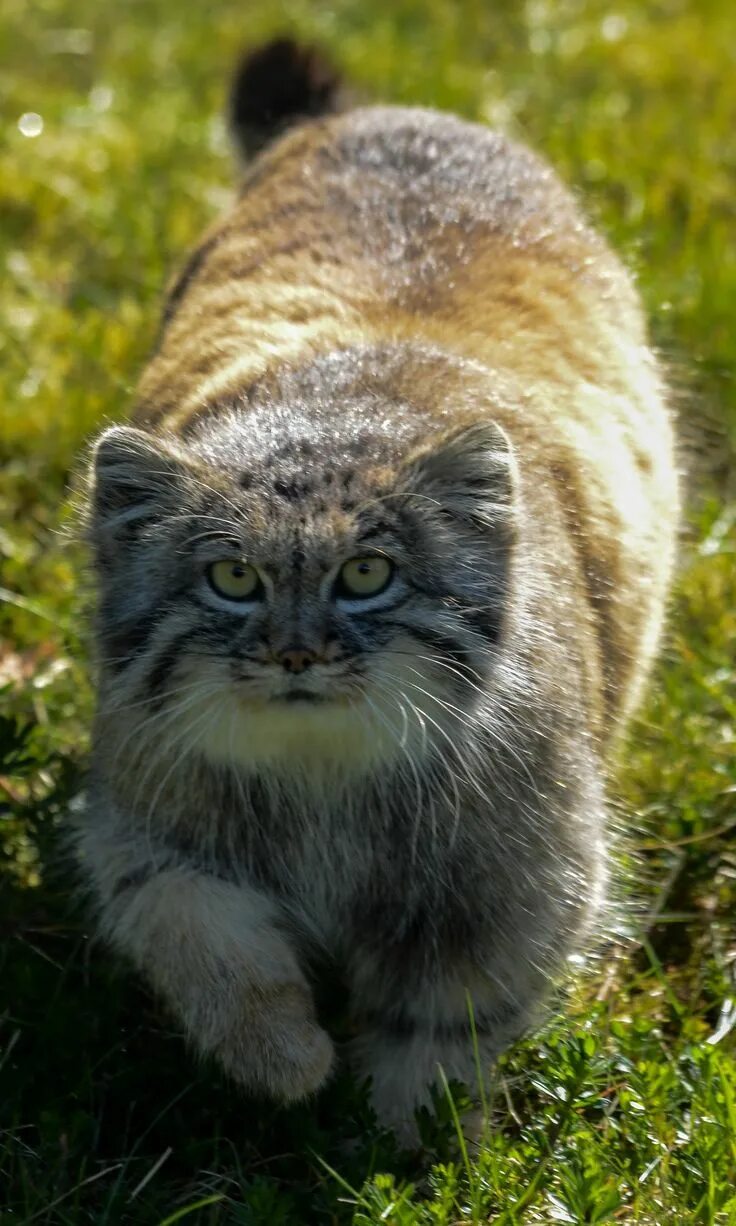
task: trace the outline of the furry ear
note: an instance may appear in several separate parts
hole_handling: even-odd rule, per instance
[[[131,427],[112,427],[104,432],[95,444],[92,452],[90,509],[93,527],[114,530],[141,519],[151,518],[173,504],[182,480],[191,469],[191,465],[179,453],[174,443]]]
[[[482,527],[509,528],[514,498],[514,461],[511,445],[505,433],[493,421],[478,421],[443,434],[424,446],[407,461],[410,488],[437,501],[445,513]]]

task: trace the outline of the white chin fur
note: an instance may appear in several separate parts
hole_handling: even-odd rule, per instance
[[[400,729],[394,725],[393,734],[375,719],[369,706],[356,699],[353,704],[337,701],[314,703],[248,702],[232,692],[225,691],[202,699],[201,711],[209,710],[198,747],[214,763],[233,765],[252,774],[266,766],[288,773],[294,771],[302,776],[322,773],[363,774],[402,755]]]

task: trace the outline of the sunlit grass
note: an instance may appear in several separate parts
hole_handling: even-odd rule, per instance
[[[733,316],[736,299],[736,8],[726,0],[528,0],[336,0],[331,4],[221,0],[204,5],[134,0],[5,0],[0,17],[0,76],[4,122],[0,147],[0,568],[0,696],[0,849],[5,855],[0,973],[0,1217],[8,1222],[101,1223],[174,1221],[263,1224],[520,1222],[736,1223],[736,1063],[733,1040],[736,789],[736,397]],[[547,154],[636,272],[668,368],[679,415],[689,507],[668,642],[651,698],[630,736],[616,788],[615,814],[632,834],[621,854],[640,901],[622,917],[622,934],[572,999],[567,1018],[509,1054],[494,1084],[491,1132],[481,1153],[462,1161],[448,1099],[423,1124],[429,1154],[422,1164],[405,1159],[375,1128],[362,1091],[341,1077],[314,1106],[286,1112],[238,1098],[213,1069],[197,1067],[144,991],[86,939],[87,923],[74,905],[59,824],[80,784],[91,699],[86,673],[84,560],[67,533],[69,480],[90,433],[125,414],[132,386],[153,341],[161,287],[190,243],[226,200],[232,175],[220,113],[227,69],[240,45],[286,27],[316,39],[331,51],[365,97],[441,106],[504,128]]]

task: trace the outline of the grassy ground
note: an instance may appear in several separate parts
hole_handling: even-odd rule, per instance
[[[0,555],[1,559],[0,882],[0,1219],[4,1223],[166,1223],[241,1224],[530,1222],[736,1223],[736,1056],[733,1043],[736,876],[736,685],[736,464],[733,304],[736,291],[736,8],[724,0],[530,0],[332,0],[328,5],[290,0],[191,0],[4,0],[0,17],[0,82],[4,120],[0,149],[0,193],[3,326],[0,330]],[[69,469],[89,433],[125,412],[128,393],[153,337],[161,282],[227,196],[230,172],[219,112],[227,67],[239,45],[285,27],[319,38],[370,96],[439,105],[502,126],[547,153],[638,273],[658,343],[670,360],[689,482],[689,509],[668,644],[649,702],[631,735],[614,794],[632,835],[624,857],[641,901],[573,997],[566,1017],[508,1055],[496,1076],[492,1133],[479,1157],[459,1152],[448,1098],[425,1124],[427,1155],[422,1162],[402,1156],[375,1127],[360,1089],[339,1078],[314,1106],[287,1111],[237,1097],[212,1067],[194,1067],[168,1021],[133,978],[88,940],[85,917],[73,903],[58,828],[81,779],[89,712],[80,556],[61,533]]]

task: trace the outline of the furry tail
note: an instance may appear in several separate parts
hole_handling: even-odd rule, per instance
[[[259,152],[264,146],[288,128],[306,119],[336,112],[344,108],[340,75],[315,47],[301,45],[287,37],[281,37],[245,54],[235,74],[230,95],[229,114],[231,130],[239,151],[248,158]]]

